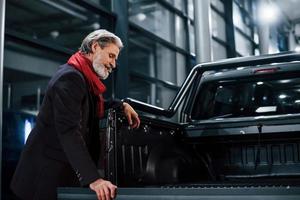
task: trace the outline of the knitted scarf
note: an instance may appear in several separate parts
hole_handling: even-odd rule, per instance
[[[92,92],[97,98],[98,96],[97,107],[97,113],[100,118],[104,116],[104,100],[102,95],[106,90],[106,86],[102,83],[93,70],[91,61],[87,58],[81,53],[77,52],[70,57],[67,63],[82,73],[88,82],[90,92]]]

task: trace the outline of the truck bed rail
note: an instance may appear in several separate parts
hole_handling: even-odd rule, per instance
[[[223,187],[191,188],[118,188],[118,195],[116,200],[151,200],[155,199],[162,200],[204,200],[208,199],[213,200],[258,200],[262,199],[269,200],[273,199],[280,200],[300,200],[300,187],[286,186],[273,187],[265,186],[260,187]],[[58,200],[97,200],[95,193],[88,189],[80,188],[58,188]]]

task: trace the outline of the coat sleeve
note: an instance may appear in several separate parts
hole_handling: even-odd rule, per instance
[[[121,100],[117,99],[105,99],[104,103],[105,109],[109,109],[111,108],[116,109],[123,110],[123,102]]]
[[[83,109],[82,104],[83,100],[86,96],[86,90],[85,83],[83,79],[79,74],[73,73],[68,73],[59,78],[53,86],[52,94],[53,96],[53,104],[54,122],[57,134],[62,147],[82,186],[87,185],[100,178],[100,176],[94,163],[89,153],[83,136],[81,124],[82,110]]]

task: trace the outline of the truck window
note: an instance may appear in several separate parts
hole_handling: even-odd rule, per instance
[[[268,115],[272,115],[291,114],[300,113],[300,78],[289,78],[287,79],[266,80],[260,81],[255,80],[245,81],[235,81],[217,82],[209,81],[203,84],[194,103],[191,117],[195,120],[206,119],[213,119],[235,117],[263,116]]]

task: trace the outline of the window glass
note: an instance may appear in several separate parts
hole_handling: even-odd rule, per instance
[[[148,38],[140,35],[133,31],[130,31],[129,38],[129,42],[128,46],[129,50],[128,65],[130,71],[145,75],[146,76],[155,77],[155,58],[154,60],[155,52],[155,43]]]
[[[244,17],[243,14],[238,6],[234,3],[233,4],[233,20],[234,26],[238,27],[241,30],[247,35],[250,37],[251,37],[251,29],[247,24],[249,24],[250,23],[248,18]],[[247,21],[248,23],[246,24]]]
[[[157,87],[161,88],[160,90],[165,90],[162,88],[168,87],[162,84],[162,81],[167,83],[172,87],[176,86],[177,82],[182,82],[186,75],[185,72],[186,63],[185,62],[185,56],[181,54],[171,50],[165,46],[151,40],[140,33],[132,30],[130,30],[129,33],[130,37],[129,42],[129,60],[128,64],[130,72],[130,83],[129,94],[133,98],[137,97],[138,100],[156,105],[163,105],[159,103],[168,100],[161,100],[157,98],[159,93]],[[177,78],[177,73],[181,73],[179,74]],[[147,88],[149,89],[143,89],[143,87]],[[137,83],[133,82],[137,80]],[[169,99],[169,96],[165,97]]]
[[[184,81],[186,78],[188,69],[186,65],[186,59],[184,55],[180,53],[176,53],[176,57],[177,73],[176,72],[177,76],[177,86],[181,86]]]
[[[63,46],[73,50],[77,50],[82,40],[86,35],[94,30],[104,27],[108,29],[113,25],[110,21],[110,19],[105,19],[98,14],[77,5],[71,1],[41,1],[29,0],[23,1],[15,0],[7,1],[6,12],[6,31],[21,34],[37,40],[48,42],[49,44]]]
[[[8,85],[7,90],[8,91],[4,91],[4,98],[8,101],[6,105],[9,104],[9,107],[3,107],[6,109],[24,109],[36,111],[38,110],[38,104],[37,99],[39,98],[41,102],[47,84],[50,78],[55,72],[57,70],[58,66],[66,62],[68,55],[63,55],[40,48],[33,47],[22,45],[18,43],[11,40],[6,40],[5,45],[4,58],[4,84]]]
[[[273,27],[271,28],[270,29],[269,45],[269,53],[271,54],[275,53],[279,53],[279,38],[280,34],[277,30],[277,29]]]
[[[176,61],[175,52],[163,46],[164,45],[157,44],[156,49],[156,57],[157,73],[157,77],[158,79],[170,82],[174,84],[176,84]]]
[[[216,41],[214,40],[212,40],[212,51],[213,61],[217,61],[218,60],[227,58],[227,55],[225,46],[224,46]]]
[[[188,0],[188,13],[189,19],[190,17],[193,21],[194,17],[194,4],[193,0]]]
[[[155,89],[153,92],[151,89],[151,82],[147,81],[141,77],[131,74],[130,76],[129,83],[129,95],[130,97],[146,103],[152,104],[156,105],[154,104],[156,103],[151,100],[152,96],[155,96]]]
[[[172,13],[160,4],[153,1],[140,1],[134,2],[130,1],[129,4],[129,20],[134,23],[153,33],[162,38],[170,42],[175,42],[174,33],[174,14]]]
[[[175,14],[159,3],[155,1],[145,0],[147,1],[135,1],[131,0],[129,3],[129,20],[135,24],[141,27],[163,39],[181,48],[185,49],[187,48],[186,35],[187,28],[186,23],[183,18]]]
[[[250,41],[239,32],[236,29],[234,33],[235,35],[235,41],[236,51],[243,56],[252,55],[252,42]]]
[[[211,22],[212,26],[212,35],[216,37],[217,37],[223,41],[226,41],[226,36],[225,29],[226,31],[225,22],[224,18],[219,15],[213,10],[212,10],[211,14],[212,24]]]
[[[252,9],[251,10],[252,6],[252,1],[245,1],[244,3],[244,7],[247,12],[251,13]]]
[[[130,78],[129,87],[129,96],[140,101],[154,105],[160,107],[167,109],[170,105],[178,91],[177,89],[173,89],[166,87],[161,83],[150,80],[144,77],[132,74],[131,74]],[[174,122],[178,121],[178,115],[176,114],[171,118],[167,118],[160,116],[153,116],[151,117],[156,117],[164,119],[170,121],[174,121]],[[149,113],[145,113],[145,115],[149,115]]]
[[[219,10],[219,11],[224,13],[224,9],[225,11],[224,6],[223,2],[222,2],[219,0],[211,0],[211,4]]]
[[[176,46],[180,47],[184,49],[186,49],[186,33],[187,27],[185,25],[183,18],[179,17],[180,16],[175,15],[175,38]]]
[[[195,31],[194,27],[190,22],[189,24],[189,42],[190,52],[191,54],[195,54]]]
[[[277,80],[267,80],[259,81],[255,80],[244,82],[230,82],[224,83],[209,82],[202,86],[203,90],[200,91],[194,108],[193,119],[213,119],[218,118],[241,117],[267,115],[289,114],[300,113],[300,78],[286,78],[278,76]]]
[[[109,11],[111,10],[112,0],[88,0],[91,2],[97,5],[99,5],[103,7]]]
[[[185,0],[165,0],[174,6],[176,8],[184,13],[186,13],[186,7],[187,1]]]
[[[175,96],[177,92],[177,90],[172,89],[165,87],[161,85],[157,85],[156,91],[157,89],[156,101],[156,105],[160,107],[167,108],[169,107]]]

